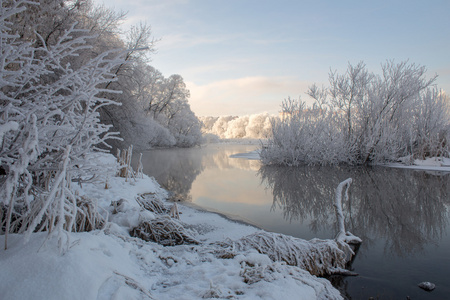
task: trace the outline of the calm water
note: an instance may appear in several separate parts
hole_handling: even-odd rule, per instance
[[[266,230],[287,234],[305,239],[318,238],[333,238],[336,232],[333,202],[335,190],[339,183],[349,177],[353,178],[349,200],[344,206],[347,230],[362,238],[363,242],[351,267],[360,276],[354,277],[335,277],[330,279],[346,299],[408,299],[450,299],[450,243],[449,216],[450,194],[449,174],[439,174],[421,171],[384,168],[314,167],[287,168],[283,167],[264,167],[257,161],[228,157],[233,154],[247,152],[257,149],[256,145],[225,145],[220,144],[194,149],[153,150],[143,154],[144,173],[156,178],[159,183],[188,201],[207,209],[227,214],[256,225]],[[422,290],[416,285],[424,280],[436,283],[436,289],[430,293]]]

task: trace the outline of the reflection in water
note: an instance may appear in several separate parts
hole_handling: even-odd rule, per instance
[[[257,171],[260,165],[259,161],[240,159],[230,159],[229,156],[236,153],[236,151],[248,152],[253,150],[257,147],[253,145],[222,145],[218,144],[200,148],[176,149],[161,149],[151,150],[143,153],[142,159],[142,163],[144,167],[143,172],[148,175],[153,177],[166,189],[173,192],[182,199],[188,201],[193,201],[190,193],[192,184],[200,173],[202,173],[206,168],[223,170],[230,169],[236,169]],[[137,165],[139,154],[135,153],[133,156],[133,166]]]
[[[335,189],[339,183],[349,177],[354,179],[349,195],[349,203],[344,203],[344,212],[346,216],[346,228],[364,240],[362,247],[370,247],[372,240],[381,238],[385,239],[385,251],[396,254],[400,256],[422,250],[425,245],[440,238],[446,227],[448,218],[447,210],[450,187],[447,183],[450,175],[435,176],[422,172],[385,168],[311,167],[288,168],[284,167],[262,166],[258,172],[261,177],[261,181],[267,185],[273,194],[273,209],[282,208],[285,219],[292,220],[304,220],[311,217],[314,221],[310,224],[311,230],[315,232],[324,227],[332,226],[334,221],[334,209],[331,204],[334,200]]]
[[[144,152],[142,157],[143,171],[147,175],[152,176],[166,189],[174,192],[183,199],[190,200],[190,192],[192,184],[196,177],[203,171],[202,156],[199,152],[199,149],[163,149]],[[138,155],[133,155],[134,165],[137,164]],[[182,155],[179,155],[180,150],[184,150]]]
[[[448,235],[450,175],[433,175],[425,172],[390,168],[304,167],[294,168],[266,166],[260,167],[260,162],[228,157],[233,154],[254,151],[258,146],[240,145],[211,145],[203,148],[187,149],[153,150],[143,154],[144,173],[156,178],[161,185],[195,204],[229,214],[236,215],[269,230],[307,239],[315,237],[330,238],[334,233],[335,212],[333,207],[335,190],[338,184],[349,177],[353,178],[348,201],[345,205],[347,229],[362,238],[363,242],[353,264],[354,270],[361,276],[330,278],[347,299],[367,299],[371,297],[382,299],[405,299],[407,295],[414,299],[446,299],[450,293],[448,282],[450,239]],[[422,281],[432,281],[439,287],[431,293],[422,292],[416,285]]]

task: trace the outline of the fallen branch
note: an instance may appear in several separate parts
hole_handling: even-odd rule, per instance
[[[350,200],[349,199],[348,194],[348,190],[352,182],[352,178],[348,178],[339,184],[336,190],[335,205],[338,227],[338,233],[335,239],[339,242],[343,242],[347,244],[359,244],[363,241],[358,237],[355,236],[349,232],[345,231],[344,216],[342,206],[342,191],[344,187],[346,187],[344,196],[346,201]]]

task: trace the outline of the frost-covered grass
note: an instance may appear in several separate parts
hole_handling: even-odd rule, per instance
[[[115,169],[109,168],[115,159],[111,156],[101,154],[90,157],[90,161],[104,166],[104,172],[98,176],[95,182],[73,187],[80,196],[95,199],[101,214],[108,221],[101,230],[79,233],[67,233],[68,248],[61,254],[58,248],[58,238],[49,238],[46,232],[33,233],[25,246],[23,235],[10,234],[8,250],[0,250],[0,299],[196,299],[216,297],[234,299],[341,299],[339,292],[325,279],[316,277],[295,264],[274,258],[272,253],[262,251],[256,247],[236,247],[231,256],[220,256],[222,249],[232,249],[234,244],[243,246],[245,241],[255,241],[261,236],[267,241],[272,235],[275,247],[280,245],[277,241],[291,242],[294,238],[267,233],[251,226],[229,220],[219,215],[194,209],[183,205],[178,205],[180,220],[163,216],[173,204],[166,200],[168,195],[153,178],[145,176],[126,182],[124,178],[114,176]],[[165,247],[157,243],[130,236],[130,231],[144,222],[156,220],[162,218],[172,219],[198,242]],[[143,208],[143,202],[154,200],[165,208],[152,211]],[[227,241],[227,248],[219,245]],[[110,189],[104,189],[106,180]],[[311,246],[308,241],[301,241],[307,245]],[[1,244],[5,236],[0,236]],[[320,253],[324,257],[328,253]]]

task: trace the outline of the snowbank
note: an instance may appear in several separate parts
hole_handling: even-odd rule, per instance
[[[386,166],[390,167],[421,170],[431,171],[435,171],[450,172],[450,158],[438,157],[429,157],[423,160],[416,159],[411,162],[408,156],[404,158],[401,158],[399,163],[395,163],[387,164]]]
[[[138,195],[144,193],[160,199],[167,199],[168,195],[153,178],[146,177],[126,182],[124,178],[114,177],[109,164],[115,159],[109,156],[97,155],[92,157],[92,163],[105,164],[104,174],[99,175],[95,183],[84,184],[76,188],[80,194],[97,200],[102,213],[110,221],[104,229],[91,232],[68,234],[70,247],[61,255],[58,249],[56,237],[47,241],[47,233],[33,233],[29,242],[23,246],[23,236],[10,234],[10,247],[6,250],[0,250],[0,299],[188,299],[211,298],[250,299],[343,299],[327,280],[314,276],[302,269],[272,260],[266,255],[253,250],[240,251],[232,257],[218,258],[211,245],[224,240],[235,240],[259,232],[257,228],[229,220],[217,214],[202,211],[178,204],[182,224],[195,235],[200,244],[165,247],[158,244],[131,237],[128,232],[144,218],[151,218],[152,213],[141,209],[137,201]],[[121,200],[121,210],[114,212],[110,202]],[[105,190],[106,181],[110,188]],[[174,204],[164,202],[169,207]],[[5,236],[0,236],[1,244]]]
[[[233,158],[244,158],[250,160],[260,160],[260,151],[259,149],[254,151],[246,153],[240,153],[234,154],[229,157]]]
[[[398,163],[379,164],[382,166],[398,168],[410,169],[430,171],[450,172],[450,158],[440,157],[429,157],[423,160],[417,159],[410,161],[410,157],[402,157]],[[254,151],[246,153],[240,153],[234,154],[229,157],[234,158],[242,158],[250,160],[259,160],[261,159],[260,155],[261,151],[260,149]]]

